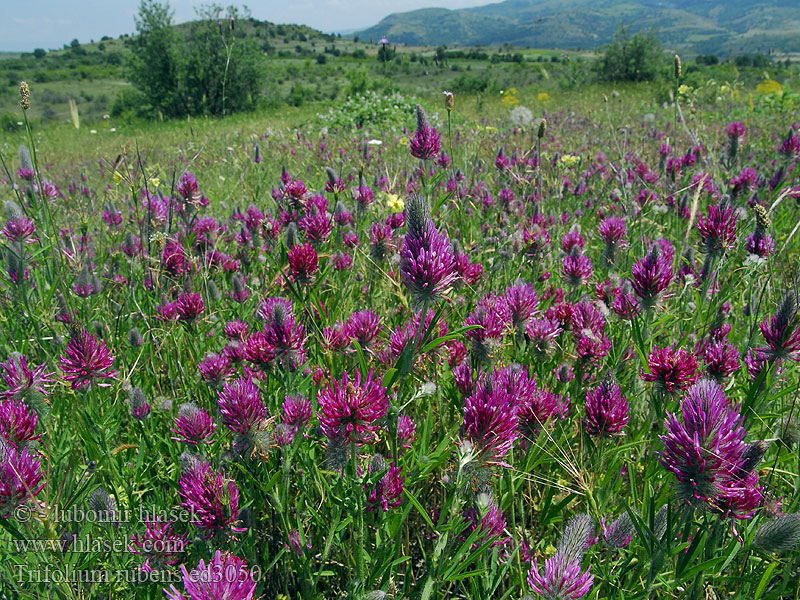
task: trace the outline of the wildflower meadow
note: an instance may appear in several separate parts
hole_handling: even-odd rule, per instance
[[[65,131],[35,126],[27,117],[37,86],[21,85],[20,131],[3,137],[0,197],[0,598],[209,600],[310,599],[790,599],[800,595],[800,320],[797,261],[800,256],[800,121],[793,103],[755,95],[740,84],[688,89],[676,57],[674,88],[666,102],[606,88],[580,98],[514,90],[514,104],[499,98],[488,115],[464,115],[459,94],[432,89],[424,101],[370,92],[294,127],[265,125],[256,119],[188,121],[123,132],[72,130],[69,150],[59,146]]]

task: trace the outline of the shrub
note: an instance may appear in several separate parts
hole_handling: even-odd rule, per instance
[[[651,30],[649,34],[639,33],[629,37],[625,28],[621,27],[615,34],[613,42],[605,46],[604,52],[598,63],[599,75],[601,79],[609,81],[651,81],[656,79],[664,62],[664,55],[662,46]]]

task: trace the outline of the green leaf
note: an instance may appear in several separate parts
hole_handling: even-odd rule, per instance
[[[759,600],[763,594],[767,584],[771,577],[772,573],[778,565],[778,561],[773,561],[767,568],[764,573],[756,589],[754,596],[754,600]]]
[[[431,529],[435,529],[435,526],[426,511],[419,502],[413,494],[412,494],[407,487],[404,491],[405,496],[418,511]]]
[[[389,368],[385,374],[382,380],[383,387],[389,389],[394,382],[396,378],[398,371],[396,368]]]
[[[439,337],[425,345],[421,350],[422,353],[427,352],[451,340],[461,337],[465,332],[481,328],[481,325],[468,325],[460,328],[444,336]]]

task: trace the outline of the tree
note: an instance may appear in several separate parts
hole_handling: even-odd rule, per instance
[[[144,93],[153,107],[159,110],[166,116],[172,117],[188,114],[188,107],[179,84],[180,60],[177,37],[171,26],[173,14],[168,5],[151,0],[141,0],[135,23],[138,35],[133,41],[131,58],[129,64],[131,82]]]
[[[40,48],[36,48],[33,52],[33,54],[36,59],[40,59],[44,57],[47,53],[44,49]]]
[[[664,56],[663,47],[652,31],[648,34],[638,33],[630,38],[624,26],[615,33],[613,42],[605,46],[603,55],[598,62],[599,75],[602,79],[610,81],[649,81],[656,78],[664,62]]]
[[[142,0],[136,22],[138,35],[133,43],[130,64],[131,80],[145,95],[154,109],[169,117],[204,114],[223,116],[229,112],[243,109],[252,104],[260,93],[259,76],[255,63],[259,54],[255,46],[235,24],[240,17],[239,11],[234,7],[223,8],[217,5],[204,6],[198,13],[199,20],[192,23],[186,35],[179,34],[171,25],[173,14],[168,5],[152,0]]]

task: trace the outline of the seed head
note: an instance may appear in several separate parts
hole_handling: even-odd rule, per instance
[[[30,92],[28,84],[24,81],[21,81],[19,85],[20,99],[20,105],[23,110],[27,111],[30,107]]]
[[[756,532],[753,541],[754,545],[768,552],[779,552],[792,550],[800,540],[800,513],[782,514],[781,515],[763,524]]]
[[[580,563],[586,550],[589,541],[592,537],[594,533],[594,527],[592,518],[587,514],[583,513],[573,516],[567,523],[558,542],[557,549],[557,554],[563,557],[567,564]]]
[[[756,204],[752,207],[756,217],[757,226],[762,229],[768,229],[771,224],[767,211],[763,205],[759,204]]]

